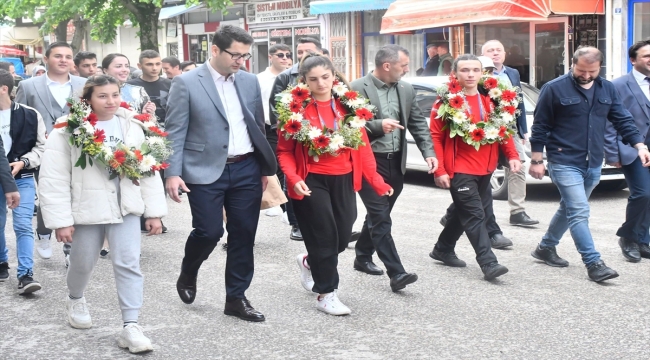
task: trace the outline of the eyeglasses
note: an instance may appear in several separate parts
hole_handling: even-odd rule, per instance
[[[291,53],[275,53],[277,54],[272,54],[274,55],[281,59],[285,58],[285,54],[286,56],[286,58],[289,59],[293,56],[292,55]]]
[[[238,60],[242,59],[245,61],[249,60],[252,56],[253,55],[249,53],[243,54],[234,54],[224,49],[222,49],[222,51],[230,55],[232,60]]]

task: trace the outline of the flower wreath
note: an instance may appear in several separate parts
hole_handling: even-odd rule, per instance
[[[341,149],[348,148],[356,150],[361,146],[365,145],[362,139],[361,128],[365,126],[366,121],[372,119],[374,107],[356,91],[352,91],[338,79],[334,81],[332,92],[334,100],[338,98],[345,108],[346,112],[337,121],[338,129],[319,128],[310,124],[309,120],[303,118],[303,113],[306,107],[313,99],[307,85],[299,83],[295,86],[290,86],[276,96],[276,108],[280,130],[285,139],[293,139],[301,143],[308,148],[308,154],[318,161],[319,155],[328,154],[336,157]]]
[[[74,166],[85,169],[87,163],[93,166],[93,160],[106,166],[109,171],[110,179],[126,177],[131,180],[137,185],[140,178],[152,176],[158,171],[168,168],[167,160],[172,153],[170,146],[170,141],[166,139],[167,134],[158,127],[155,117],[149,114],[138,114],[133,117],[139,121],[145,133],[145,140],[139,148],[129,147],[122,143],[118,144],[114,149],[104,143],[105,135],[104,130],[95,128],[98,120],[96,114],[92,112],[89,105],[84,100],[78,101],[68,99],[68,105],[70,109],[70,113],[67,119],[54,125],[55,128],[71,134],[68,143],[81,149],[81,154]],[[129,105],[125,102],[121,102],[120,107],[130,110]]]
[[[521,113],[517,108],[520,101],[518,88],[511,86],[492,75],[483,75],[479,81],[479,93],[488,95],[492,101],[489,109],[484,109],[485,114],[483,119],[477,118],[476,114],[471,114],[470,108],[462,88],[456,77],[450,75],[449,82],[437,89],[439,97],[438,101],[439,105],[436,118],[447,122],[444,128],[450,127],[450,137],[460,136],[464,142],[478,150],[481,145],[497,143],[505,143],[515,133],[516,125],[516,117]]]

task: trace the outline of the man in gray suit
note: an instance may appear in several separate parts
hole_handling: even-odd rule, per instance
[[[182,301],[189,304],[194,301],[196,294],[196,280],[200,266],[209,256],[224,233],[222,207],[227,215],[228,242],[225,279],[226,289],[226,302],[224,314],[250,321],[265,321],[264,315],[253,308],[245,296],[254,273],[253,248],[259,216],[262,194],[266,186],[266,176],[275,175],[277,165],[273,152],[265,137],[265,120],[260,86],[255,75],[240,70],[243,63],[251,57],[250,50],[253,39],[244,29],[224,24],[215,32],[212,42],[210,59],[197,69],[174,78],[170,89],[166,126],[174,151],[169,161],[170,166],[165,172],[167,192],[174,201],[179,202],[178,189],[188,192],[194,228],[187,240],[180,275],[177,282],[177,291]]]
[[[427,119],[422,113],[416,101],[416,92],[410,84],[400,80],[409,70],[409,52],[399,45],[386,45],[379,50],[375,57],[375,70],[366,76],[351,83],[351,88],[367,98],[378,109],[374,120],[368,121],[366,127],[376,161],[378,172],[395,191],[392,197],[378,196],[365,180],[359,194],[367,210],[367,215],[356,248],[355,269],[372,275],[380,275],[384,272],[372,262],[372,255],[375,250],[387,269],[388,275],[391,279],[390,285],[393,291],[401,290],[408,284],[417,280],[417,275],[407,273],[402,265],[391,234],[391,219],[390,214],[396,200],[403,188],[406,161],[407,143],[405,136],[406,128],[411,133],[419,149],[429,166],[429,173],[433,173],[437,168],[437,160],[434,155],[432,140]]]
[[[619,238],[619,244],[625,257],[632,262],[639,262],[643,258],[650,258],[650,237],[649,233],[650,221],[650,172],[648,167],[644,167],[638,156],[638,151],[629,144],[624,144],[621,137],[616,131],[611,123],[607,123],[605,147],[605,157],[608,164],[621,168],[625,176],[630,192],[626,212],[626,220],[616,233]],[[632,114],[635,124],[643,138],[646,145],[650,144],[650,77],[650,40],[642,40],[629,47],[628,55],[634,69],[626,75],[612,81],[618,92],[625,108]]]
[[[46,51],[44,59],[48,69],[44,76],[34,77],[20,82],[18,88],[15,101],[33,108],[41,115],[45,124],[46,132],[50,133],[57,118],[69,114],[67,103],[68,98],[77,97],[81,95],[86,79],[69,73],[74,65],[73,58],[73,50],[67,42],[56,42],[49,45]],[[49,259],[53,253],[50,246],[51,230],[46,228],[39,209],[37,217],[37,235],[35,239],[37,252],[42,259]],[[70,246],[64,246],[64,253],[68,254]],[[38,180],[38,174],[35,179]]]

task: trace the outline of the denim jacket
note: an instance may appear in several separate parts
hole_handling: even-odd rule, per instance
[[[617,91],[612,83],[600,77],[594,80],[594,91],[593,105],[590,105],[585,95],[578,89],[578,85],[572,75],[568,73],[546,84],[542,88],[534,114],[534,119],[530,141],[532,152],[542,152],[546,146],[547,161],[560,164],[586,168],[600,167],[603,163],[605,131],[608,119],[626,142],[632,144],[642,143],[643,139],[635,125],[632,116],[623,106]]]

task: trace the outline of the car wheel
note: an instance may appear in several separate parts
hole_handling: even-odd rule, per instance
[[[624,189],[627,188],[627,184],[625,180],[612,180],[608,181],[601,181],[597,187],[599,190],[610,191],[619,191]]]
[[[493,199],[498,200],[508,200],[508,185],[505,174],[506,176],[505,167],[499,166],[493,173],[490,181],[492,190]]]

